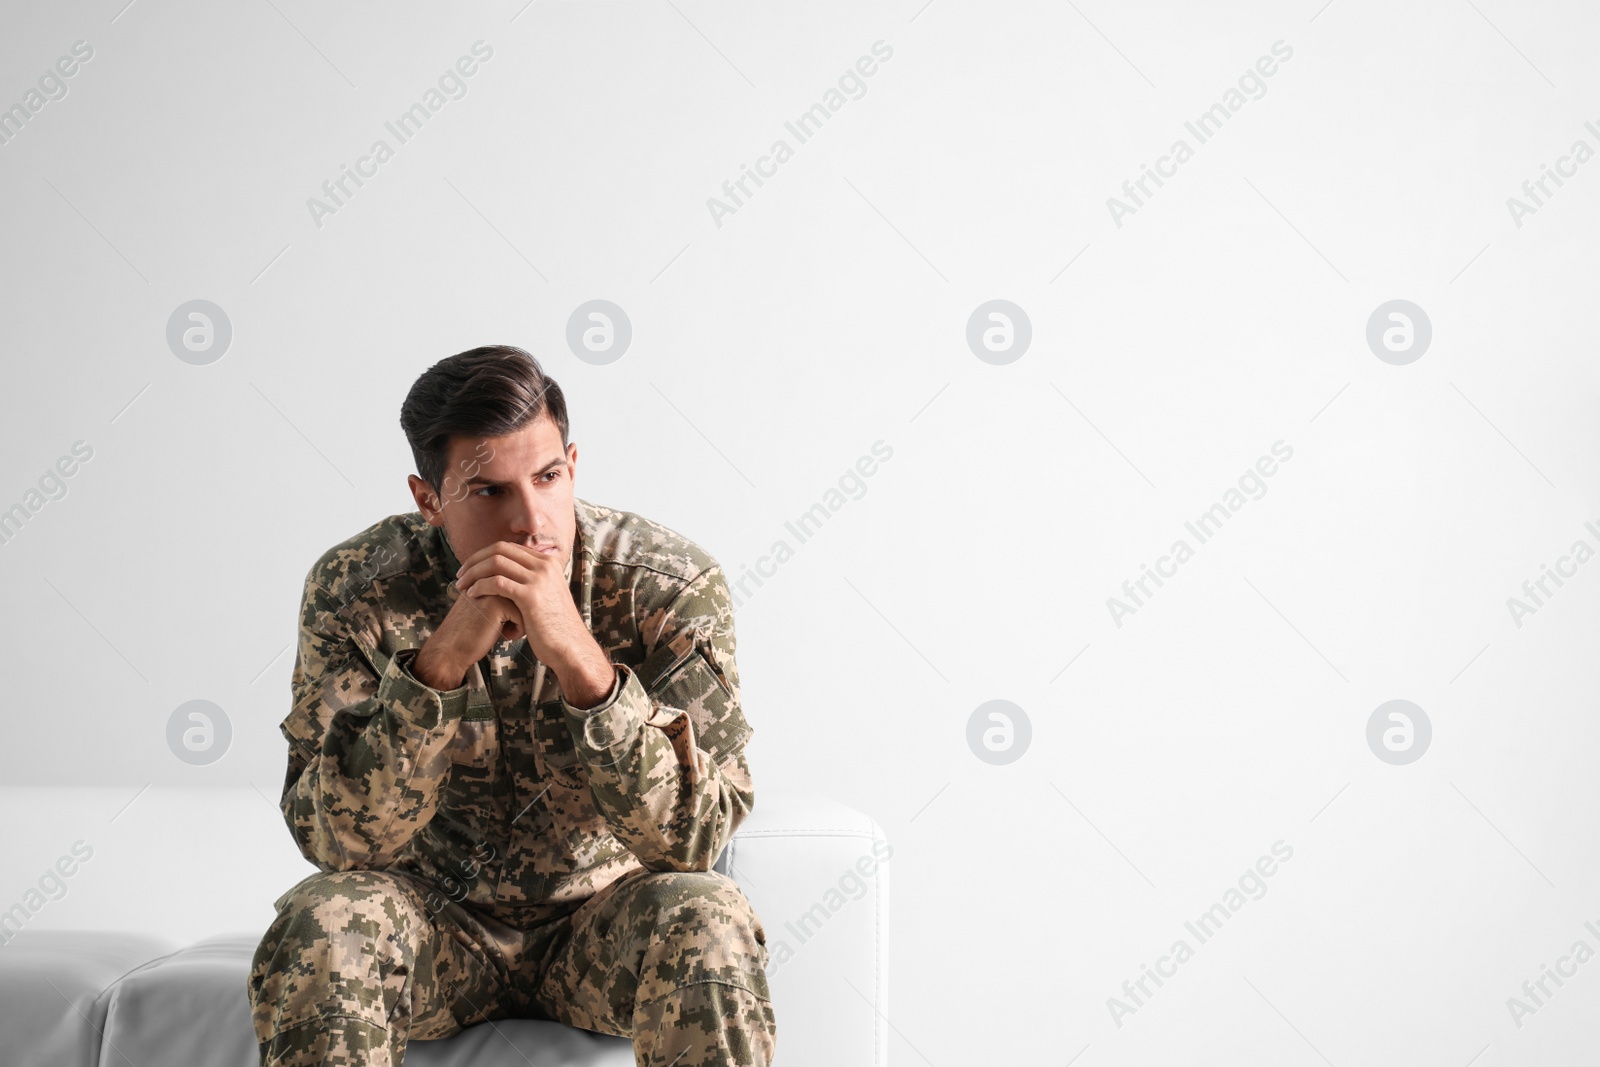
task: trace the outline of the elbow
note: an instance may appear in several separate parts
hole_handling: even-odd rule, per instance
[[[364,869],[374,866],[373,864],[361,862],[347,852],[323,850],[306,850],[307,859],[320,869],[326,871],[346,871]]]
[[[704,872],[710,870],[721,855],[727,842],[726,835],[718,832],[702,832],[674,839],[653,836],[635,844],[631,850],[648,870],[660,872]]]
[[[641,861],[648,870],[655,872],[702,872],[710,870],[719,854],[702,851],[683,853],[671,851],[660,853],[648,859],[641,857]]]
[[[365,866],[340,845],[329,847],[329,839],[319,839],[296,834],[295,839],[301,855],[320,870],[327,871],[346,871]]]
[[[348,841],[324,822],[313,824],[297,823],[291,813],[285,818],[300,854],[309,862],[322,871],[344,871],[374,867],[375,850],[365,845]]]

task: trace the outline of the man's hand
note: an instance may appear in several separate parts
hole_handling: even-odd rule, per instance
[[[464,596],[458,598],[437,630],[432,633],[410,665],[418,679],[430,687],[441,690],[455,689],[461,685],[470,666],[485,655],[501,640],[514,640],[523,633],[522,617],[515,603],[503,597],[490,595],[473,598]]]
[[[582,620],[565,577],[566,560],[559,550],[544,550],[501,541],[484,547],[463,562],[457,582],[467,603],[503,600],[513,605],[530,648],[538,659],[555,670],[565,697],[576,708],[600,703],[611,691],[616,671]]]

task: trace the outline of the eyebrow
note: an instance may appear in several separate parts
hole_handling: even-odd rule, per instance
[[[534,472],[534,476],[539,476],[553,469],[566,466],[566,460],[564,456],[558,456],[545,464]],[[475,476],[466,480],[463,484],[467,486],[501,486],[509,483],[487,479],[480,476]]]

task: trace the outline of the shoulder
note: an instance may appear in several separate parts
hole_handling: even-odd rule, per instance
[[[577,499],[576,510],[585,552],[598,573],[607,571],[620,580],[626,574],[634,586],[652,586],[669,600],[696,579],[708,572],[721,573],[720,565],[710,552],[684,534],[640,514]]]
[[[634,512],[578,501],[577,516],[584,542],[585,566],[590,572],[594,625],[597,633],[635,634],[639,640],[634,651],[645,659],[637,666],[646,678],[655,679],[682,661],[693,645],[700,644],[717,669],[724,672],[731,688],[737,685],[737,671],[732,665],[734,609],[724,569],[707,549],[678,531]]]
[[[429,566],[435,538],[431,534],[432,528],[418,512],[391,514],[324,551],[307,573],[307,581],[337,596],[349,598],[376,581]]]

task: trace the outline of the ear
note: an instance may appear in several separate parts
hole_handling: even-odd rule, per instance
[[[431,526],[442,526],[442,513],[438,505],[438,496],[428,483],[415,474],[408,476],[407,483],[419,510]]]

